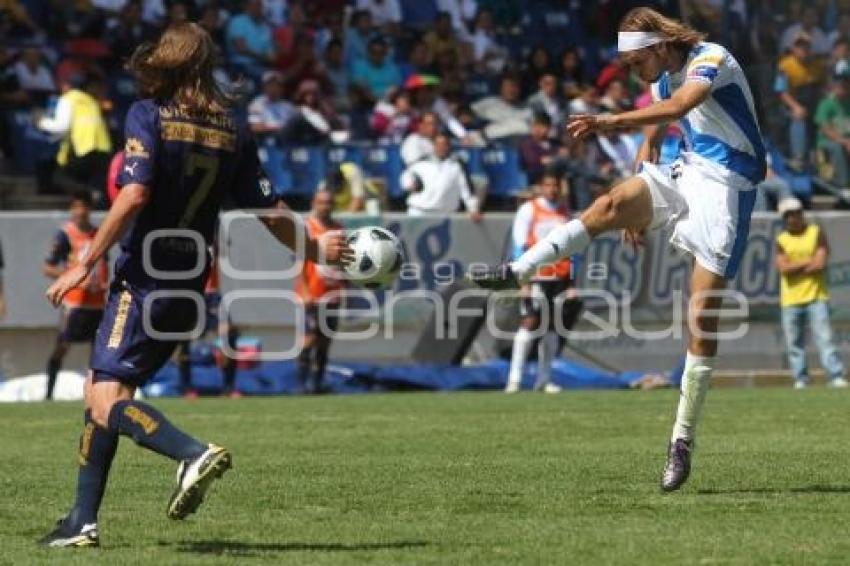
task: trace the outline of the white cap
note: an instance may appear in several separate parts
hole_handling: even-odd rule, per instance
[[[778,203],[777,208],[778,213],[782,216],[789,212],[798,211],[803,210],[803,206],[802,202],[798,199],[794,197],[785,197]]]

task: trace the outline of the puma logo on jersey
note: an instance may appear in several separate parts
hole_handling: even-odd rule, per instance
[[[131,164],[125,164],[124,167],[124,171],[128,174],[132,176],[136,175],[135,174],[135,170],[139,164],[138,162],[135,162]]]

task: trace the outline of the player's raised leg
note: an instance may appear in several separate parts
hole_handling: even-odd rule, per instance
[[[580,252],[587,248],[592,238],[605,232],[621,229],[640,231],[648,228],[653,219],[653,202],[648,185],[642,177],[635,176],[612,188],[609,193],[601,196],[577,219],[570,220],[552,231],[512,263],[498,266],[493,269],[470,274],[470,279],[481,287],[492,289],[513,288],[529,280],[539,267]]]
[[[718,345],[716,338],[719,318],[717,312],[722,303],[722,298],[717,292],[726,288],[726,279],[695,262],[691,282],[691,297],[688,310],[689,335],[685,366],[682,377],[680,397],[669,447],[668,457],[661,480],[661,488],[665,491],[673,491],[682,486],[688,478],[690,471],[691,454],[693,450],[696,430],[710,381]]]

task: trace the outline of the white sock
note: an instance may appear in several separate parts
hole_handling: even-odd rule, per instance
[[[550,331],[540,339],[538,346],[538,356],[537,377],[534,389],[541,390],[551,381],[552,365],[556,348],[557,348],[558,337],[556,333]]]
[[[688,352],[682,377],[681,390],[676,419],[671,437],[671,441],[681,438],[690,441],[694,439],[696,428],[702,409],[706,394],[709,388],[711,375],[714,363],[714,357],[697,356]]]
[[[590,244],[590,237],[583,223],[578,219],[573,219],[555,228],[545,237],[528,250],[519,258],[511,264],[512,270],[520,282],[525,282],[535,273],[539,267],[550,264],[559,259],[570,256],[583,250]]]
[[[522,327],[517,330],[513,343],[510,371],[508,378],[508,387],[514,386],[519,387],[521,383],[523,369],[528,357],[530,349],[534,339],[531,331]]]

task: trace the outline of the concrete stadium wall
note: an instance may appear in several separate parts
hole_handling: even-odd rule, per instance
[[[42,298],[47,282],[39,270],[53,234],[65,219],[64,213],[0,213],[0,237],[6,262],[4,277],[8,308],[7,318],[0,322],[0,368],[7,376],[41,370],[59,316]],[[615,235],[596,240],[578,268],[579,288],[594,290],[629,304],[630,309],[619,309],[614,326],[622,325],[625,310],[639,328],[664,328],[670,325],[672,308],[684,300],[678,292],[687,288],[688,261],[666,245],[666,233],[650,234],[646,247],[635,252],[621,244]],[[380,223],[401,236],[409,263],[417,268],[406,272],[411,276],[399,281],[394,290],[408,292],[439,289],[440,284],[463,272],[472,263],[494,263],[507,254],[511,214],[491,214],[478,226],[463,216],[413,218],[391,213],[382,218],[342,217],[348,227]],[[778,323],[778,278],[773,266],[774,237],[781,227],[775,214],[757,214],[753,221],[748,248],[733,286],[748,298],[750,329],[743,338],[724,344],[720,365],[729,368],[783,368],[784,350]],[[292,279],[275,274],[258,275],[257,270],[283,269],[293,264],[293,255],[276,243],[256,221],[231,212],[223,216],[222,253],[238,273],[223,273],[222,288],[226,291],[284,292],[292,290]],[[427,300],[404,300],[393,308],[394,337],[337,343],[332,354],[339,359],[404,361],[432,307]],[[829,212],[812,217],[824,226],[831,240],[830,276],[833,312],[842,352],[850,352],[850,241],[850,213]],[[573,340],[576,345],[620,368],[663,369],[674,364],[683,349],[681,337],[647,340],[620,333],[601,340]],[[292,303],[270,298],[254,298],[235,301],[230,316],[247,331],[264,338],[267,349],[284,350],[291,344],[295,308]],[[611,318],[603,300],[587,299],[597,315]],[[350,316],[346,327],[358,328],[373,320],[367,316]],[[79,348],[69,366],[84,364],[85,348]],[[580,328],[591,329],[593,325],[585,321]],[[387,299],[381,294],[378,299],[381,306]]]

